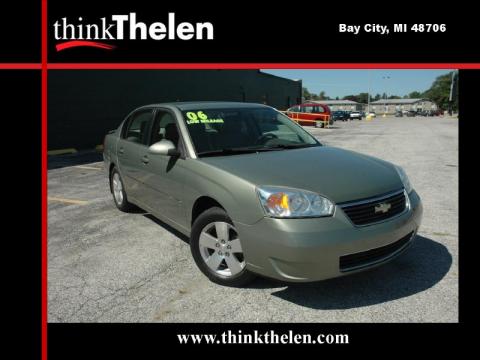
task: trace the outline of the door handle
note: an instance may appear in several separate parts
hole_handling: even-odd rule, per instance
[[[144,164],[148,164],[149,163],[149,159],[147,155],[145,155],[144,157],[143,155],[142,161]]]
[[[118,150],[119,154],[123,154],[124,152],[124,150],[125,149],[121,148]]]

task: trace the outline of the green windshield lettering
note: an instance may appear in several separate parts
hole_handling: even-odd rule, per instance
[[[187,118],[186,122],[188,125],[195,124],[204,123],[202,124],[209,123],[224,123],[224,120],[220,118],[208,118],[208,116],[202,111],[199,111],[195,112],[186,112],[186,116]]]

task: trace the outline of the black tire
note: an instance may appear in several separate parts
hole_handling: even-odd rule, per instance
[[[225,276],[217,273],[208,266],[202,256],[199,243],[202,230],[214,222],[225,222],[234,227],[233,223],[223,208],[213,207],[200,214],[194,222],[192,228],[190,240],[190,246],[192,255],[198,267],[209,279],[211,281],[220,285],[232,287],[242,287],[254,280],[256,276],[244,267],[242,271],[235,275]]]
[[[114,167],[111,172],[110,177],[110,190],[112,194],[114,202],[118,209],[124,212],[128,212],[132,210],[134,207],[128,200],[123,181],[119,172],[116,167]],[[120,181],[121,187],[121,192],[122,194],[121,201],[115,196],[114,189],[114,177],[116,178],[117,176],[118,174],[118,181]]]

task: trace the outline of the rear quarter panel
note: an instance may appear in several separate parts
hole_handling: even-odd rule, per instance
[[[104,143],[103,156],[105,166],[105,170],[109,176],[110,166],[112,164],[118,164],[117,151],[117,145],[119,138],[119,129],[110,132],[106,135]]]

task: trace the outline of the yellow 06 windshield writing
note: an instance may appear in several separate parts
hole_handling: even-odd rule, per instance
[[[223,123],[224,121],[223,119],[219,118],[210,118],[202,111],[199,111],[195,112],[186,112],[186,118],[187,116],[186,123],[189,125],[193,124],[212,123]]]

